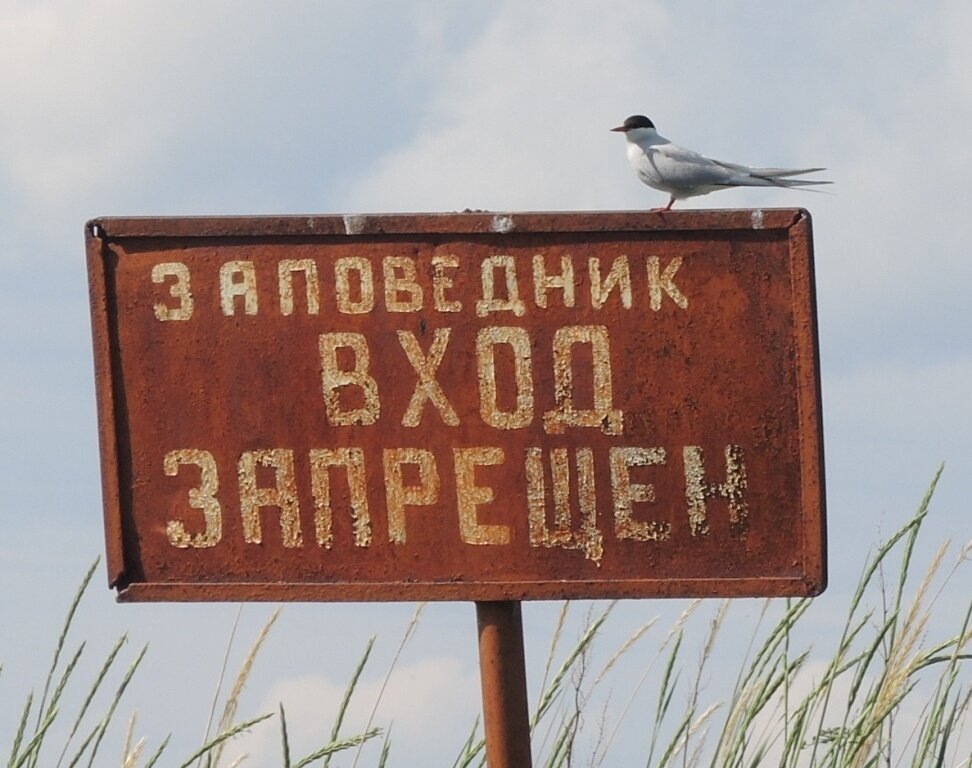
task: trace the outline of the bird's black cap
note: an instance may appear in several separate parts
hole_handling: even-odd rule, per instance
[[[627,117],[621,126],[611,129],[613,131],[625,132],[637,128],[654,128],[654,125],[650,119],[643,115],[635,115]]]

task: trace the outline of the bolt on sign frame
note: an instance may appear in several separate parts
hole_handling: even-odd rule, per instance
[[[821,420],[810,217],[801,209],[666,212],[616,212],[95,219],[86,226],[93,324],[109,577],[121,600],[456,600],[813,595],[826,586]]]

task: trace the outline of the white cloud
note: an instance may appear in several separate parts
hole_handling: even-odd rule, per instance
[[[56,201],[85,187],[89,190],[137,169],[188,115],[194,101],[213,85],[213,69],[198,66],[204,53],[204,31],[212,22],[213,7],[209,17],[193,12],[200,24],[176,26],[165,23],[168,13],[178,14],[185,9],[92,0],[85,3],[22,3],[6,8],[0,29],[0,97],[7,107],[0,123],[0,136],[4,142],[3,172],[20,191],[27,206]]]
[[[619,136],[608,133],[640,101],[642,92],[662,93],[669,89],[641,60],[642,53],[664,48],[670,18],[659,4],[575,3],[568,14],[552,3],[502,3],[478,39],[454,56],[440,61],[440,78],[426,128],[400,149],[373,148],[379,158],[373,172],[356,184],[347,198],[351,206],[365,210],[451,210],[466,207],[495,209],[603,207],[605,202],[623,200],[610,184],[626,172]]]
[[[831,417],[860,438],[873,440],[878,443],[894,438],[906,444],[916,441],[929,432],[939,435],[947,435],[953,423],[972,424],[972,403],[968,396],[968,384],[972,377],[972,350],[955,350],[958,356],[944,361],[928,361],[920,365],[873,364],[865,369],[832,376],[828,381],[827,394]]]
[[[478,692],[479,682],[478,670],[467,668],[454,658],[428,658],[410,665],[400,666],[392,674],[382,694],[383,678],[364,676],[357,684],[339,738],[365,731],[376,702],[380,702],[371,726],[390,731],[393,764],[432,764],[451,748],[457,755],[478,714],[478,710],[469,708],[471,690]],[[285,709],[292,756],[297,759],[327,743],[347,684],[311,675],[281,681],[274,686],[257,709],[261,712],[276,711],[281,701]],[[274,765],[281,751],[279,723],[275,721],[231,743],[226,755],[249,754],[249,762],[256,765]],[[368,754],[378,755],[380,737],[368,746]],[[348,759],[338,764],[351,764]],[[373,757],[365,763],[374,763]]]
[[[815,212],[821,307],[847,347],[831,347],[842,360],[850,349],[890,350],[875,337],[904,333],[906,350],[919,343],[915,331],[961,307],[972,270],[966,244],[972,237],[972,220],[943,213],[964,197],[972,168],[972,151],[965,134],[972,111],[972,88],[963,87],[972,68],[972,52],[955,29],[968,28],[968,13],[952,2],[935,7],[896,7],[861,41],[859,30],[874,21],[875,4],[835,16],[827,8],[811,14],[806,29],[792,30],[790,12],[766,7],[747,12],[690,8],[677,14],[657,3],[579,3],[567,14],[551,3],[504,3],[470,46],[443,58],[425,126],[399,147],[372,146],[377,161],[346,195],[347,207],[354,210],[563,209],[650,207],[665,198],[637,183],[626,167],[620,139],[606,130],[632,111],[647,111],[669,137],[714,156],[757,164],[825,164],[834,182],[833,195],[743,189],[690,200],[681,207],[768,205],[807,206]],[[944,326],[939,345],[953,344],[956,330]]]
[[[972,454],[967,425],[972,424],[972,407],[967,392],[972,370],[972,348],[954,348],[952,356],[941,359],[936,351],[927,351],[920,360],[874,360],[833,373],[824,380],[824,424],[828,477],[829,496],[830,566],[833,589],[846,591],[858,568],[861,544],[874,545],[882,530],[896,530],[916,508],[938,465],[944,461],[945,469],[934,500],[927,530],[918,547],[926,555],[948,537],[961,541],[968,538],[967,498]]]
[[[375,105],[384,105],[404,127],[412,118],[401,111],[403,100],[424,81],[424,65],[412,55],[416,41],[400,32],[410,24],[411,9],[377,2],[321,6],[291,1],[270,6],[257,1],[123,3],[117,0],[49,1],[0,5],[0,200],[7,202],[0,211],[7,246],[0,253],[2,261],[34,262],[56,249],[77,248],[83,219],[96,215],[292,212],[314,209],[320,189],[330,189],[356,156],[342,148],[355,130],[369,135],[364,113],[381,116]]]

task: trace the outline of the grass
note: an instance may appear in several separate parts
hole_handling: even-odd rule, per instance
[[[28,693],[12,739],[7,768],[91,767],[109,764],[101,749],[104,736],[112,722],[130,681],[145,657],[148,647],[144,645],[122,671],[118,669],[119,661],[128,637],[123,635],[114,643],[91,682],[78,682],[83,697],[73,720],[60,709],[62,695],[75,680],[75,671],[86,650],[86,642],[81,642],[65,662],[63,655],[76,611],[98,564],[97,560],[87,571],[69,607],[39,699],[32,692]],[[257,657],[280,612],[275,611],[263,627],[244,660],[224,704],[215,736],[208,734],[217,705],[225,666],[221,672],[207,729],[200,747],[189,756],[174,762],[162,762],[171,737],[167,735],[152,753],[142,760],[147,747],[144,739],[133,742],[135,715],[130,718],[125,737],[120,764],[124,768],[147,768],[176,765],[180,768],[233,768],[243,762],[245,755],[226,763],[222,759],[226,745],[235,737],[276,716],[279,723],[285,768],[305,768],[338,752],[350,750],[379,735],[380,729],[372,728],[348,737],[337,738],[338,722],[329,741],[302,758],[293,758],[289,751],[285,713],[282,703],[277,713],[266,713],[242,720],[236,718],[239,700]],[[93,711],[93,701],[107,685],[111,699],[103,712]],[[61,744],[52,743],[52,726],[62,722],[71,722]]]
[[[582,604],[565,603],[556,617],[531,720],[536,767],[553,768],[620,765],[653,768],[756,768],[972,768],[968,733],[972,695],[968,663],[972,656],[972,589],[965,589],[958,601],[944,604],[950,585],[967,583],[972,541],[960,550],[950,566],[947,541],[921,570],[914,562],[917,542],[941,469],[914,515],[867,558],[840,627],[830,635],[806,641],[803,635],[815,632],[809,599],[765,601],[740,654],[723,651],[727,631],[737,646],[742,632],[733,624],[731,603],[691,602],[648,651],[645,640],[659,630],[657,618],[643,623],[615,648],[601,649],[615,603],[594,603],[575,621],[581,628],[575,640],[568,639],[569,627]],[[9,738],[8,768],[114,765],[104,746],[106,732],[117,717],[130,680],[144,662],[147,646],[131,653],[124,635],[113,643],[90,680],[78,680],[79,661],[87,654],[87,643],[70,644],[71,624],[97,564],[87,572],[71,602],[38,696],[29,692]],[[370,660],[374,637],[365,646],[322,745],[304,756],[293,756],[284,703],[275,711],[239,719],[238,706],[245,684],[279,613],[274,612],[253,643],[226,697],[221,696],[226,662],[218,680],[207,725],[198,750],[182,758],[169,758],[169,736],[154,745],[135,739],[136,717],[129,717],[119,764],[127,768],[177,765],[181,768],[223,768],[241,765],[246,756],[230,756],[234,737],[275,720],[280,739],[280,764],[288,768],[331,768],[333,756],[343,752],[353,768],[368,761],[381,767],[410,756],[395,756],[389,730],[374,726],[383,691],[420,619],[420,605],[405,631],[363,728],[345,735],[348,707]],[[478,720],[464,736],[457,734],[458,752],[452,768],[485,766],[485,748]],[[739,668],[721,696],[708,691],[714,667],[724,676],[730,658]],[[956,626],[943,637],[932,637],[932,618],[951,617]],[[639,672],[623,675],[627,693],[615,703],[619,667]],[[66,710],[64,693],[71,688],[80,703]],[[630,733],[641,735],[642,747],[632,754]],[[365,744],[375,741],[377,751],[364,752]]]
[[[644,662],[644,670],[620,715],[609,727],[599,724],[578,755],[577,702],[591,701],[604,675],[591,675],[582,660],[590,654],[598,633],[586,632],[564,658],[576,674],[571,679],[562,667],[541,692],[533,731],[537,766],[612,765],[693,768],[747,768],[757,766],[826,768],[933,767],[969,768],[972,764],[968,737],[961,753],[962,735],[969,725],[972,691],[968,663],[972,656],[972,589],[964,588],[959,606],[938,604],[949,584],[972,584],[968,574],[972,542],[962,547],[950,568],[945,566],[949,545],[943,545],[912,588],[915,546],[940,474],[939,469],[915,515],[878,548],[865,563],[842,627],[835,635],[794,650],[813,601],[809,600],[766,601],[731,691],[708,702],[704,684],[713,663],[725,664],[717,649],[728,622],[729,602],[716,605],[704,619],[699,656],[686,655],[688,628],[700,610],[700,602],[691,603]],[[613,738],[624,726],[646,732],[645,750],[636,757],[612,753]],[[957,622],[953,633],[943,638],[929,639],[929,623],[935,612],[948,612]],[[632,710],[630,704],[644,685],[655,689],[652,712]],[[609,657],[609,665],[633,650],[630,640]],[[482,759],[458,765],[483,765]],[[600,617],[588,625],[598,628]]]

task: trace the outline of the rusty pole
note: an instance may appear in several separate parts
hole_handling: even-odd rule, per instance
[[[531,768],[532,764],[521,607],[520,601],[476,601],[479,636],[479,645],[486,753],[488,768]]]

